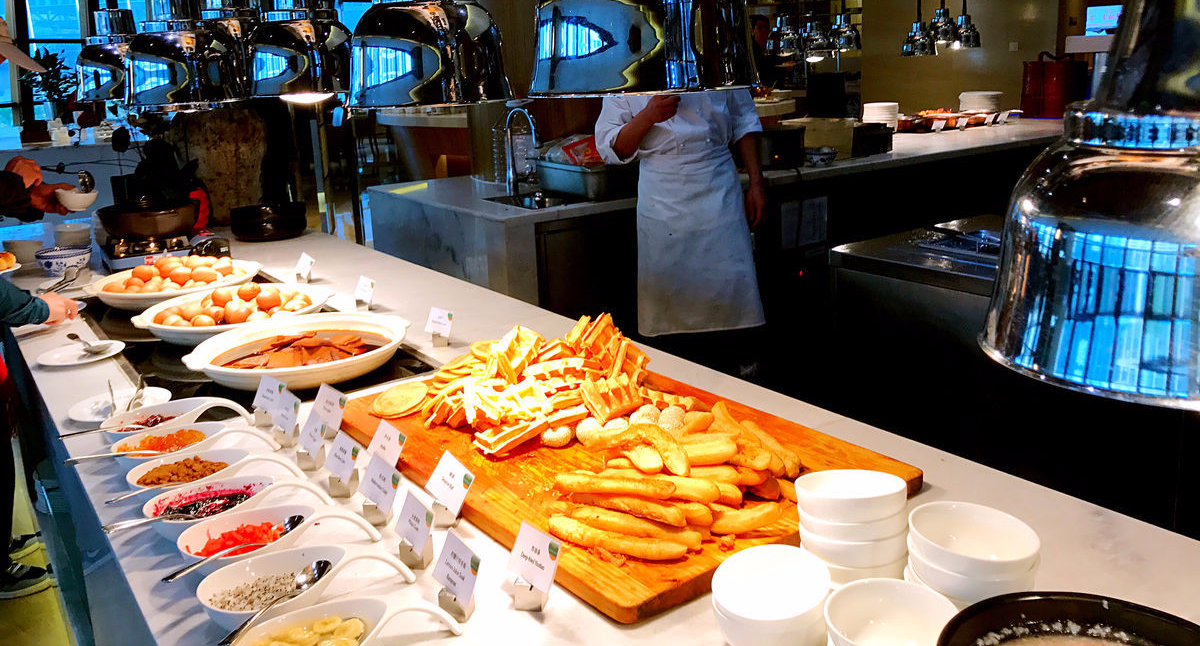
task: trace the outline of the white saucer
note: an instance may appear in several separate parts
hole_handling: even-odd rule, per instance
[[[73,421],[86,424],[103,422],[112,415],[112,405],[107,392],[84,400],[77,403],[69,409],[68,416]],[[168,389],[154,387],[147,387],[143,392],[142,406],[165,403],[171,400],[172,394]],[[114,392],[118,410],[123,410],[135,392],[136,388],[124,388]]]
[[[3,275],[15,272],[22,268],[22,264],[16,263],[14,266],[8,269],[0,271],[0,275]]]
[[[38,357],[37,361],[40,365],[48,367],[60,367],[81,365],[109,358],[121,352],[126,345],[120,341],[99,341],[98,344],[108,344],[104,353],[90,354],[85,352],[81,344],[75,343],[48,351]]]

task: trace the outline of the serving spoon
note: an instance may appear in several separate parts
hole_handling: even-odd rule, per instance
[[[259,546],[266,546],[272,542],[251,542],[226,548],[171,573],[162,578],[163,582],[170,583],[186,575],[213,560],[244,547]],[[283,530],[277,540],[296,528],[304,522],[305,516],[297,514],[288,517],[283,523]]]
[[[218,646],[231,646],[240,635],[269,610],[279,603],[297,596],[314,586],[332,567],[332,563],[328,560],[316,560],[295,575],[295,586],[293,590],[276,597],[249,618],[218,643]]]
[[[135,450],[126,452],[115,452],[87,455],[69,458],[63,461],[63,465],[73,465],[81,462],[104,458],[121,457],[151,457],[160,455],[164,455],[169,452],[145,450]]]
[[[222,504],[221,501],[212,501],[194,513],[177,513],[163,514],[148,518],[141,518],[115,522],[101,527],[107,535],[124,530],[156,522],[169,520],[176,521],[198,520],[209,517],[204,514],[218,505]]]
[[[69,267],[65,269],[60,280],[44,288],[38,290],[39,295],[58,290],[72,284],[77,279],[81,269],[80,267]]]

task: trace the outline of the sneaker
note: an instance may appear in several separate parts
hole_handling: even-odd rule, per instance
[[[16,560],[26,557],[36,551],[41,545],[41,531],[31,534],[26,534],[12,538],[9,547],[9,559]]]
[[[0,599],[14,599],[28,596],[49,588],[54,584],[49,572],[45,569],[18,563],[12,563],[5,572],[0,573]]]

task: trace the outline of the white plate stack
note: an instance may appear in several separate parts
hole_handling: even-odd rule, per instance
[[[960,112],[978,111],[985,112],[1000,112],[1003,96],[1003,92],[997,91],[969,91],[960,93],[959,97],[960,101]]]
[[[863,123],[879,123],[887,125],[895,130],[898,124],[899,106],[898,102],[875,102],[863,104]]]
[[[960,609],[984,599],[1008,593],[1032,590],[1040,558],[1040,541],[1035,531],[1019,519],[993,508],[966,502],[938,501],[919,506],[909,515],[908,552],[908,566],[904,571],[905,580],[923,585],[945,596]]]
[[[903,479],[891,474],[867,470],[827,470],[808,474],[796,479],[801,546],[829,566],[832,585],[838,586],[864,578],[901,578],[905,566],[907,518],[904,513],[907,496],[907,485]]]

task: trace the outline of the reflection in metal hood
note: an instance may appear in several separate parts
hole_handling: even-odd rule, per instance
[[[752,60],[744,0],[547,0],[538,4],[534,71],[529,94],[537,96],[579,96],[683,90],[711,90],[756,85],[759,79]]]
[[[130,42],[126,56],[127,88],[127,104],[134,108],[152,108],[169,111],[182,111],[209,108],[245,97],[244,80],[239,73],[236,43],[223,33],[194,28],[188,29],[137,34]]]
[[[294,19],[266,22],[259,26],[252,36],[250,73],[251,95],[257,97],[299,95],[326,95],[346,92],[349,87],[350,65],[350,34],[346,27],[335,20],[313,19]]]
[[[354,31],[353,44],[354,69],[350,99],[351,108],[364,109],[418,105],[467,104],[511,98],[511,92],[501,59],[501,35],[490,14],[473,1],[432,0],[376,4],[363,15]]]
[[[86,39],[86,43],[77,58],[76,67],[78,81],[77,100],[83,102],[96,101],[125,100],[125,57],[129,41],[135,32],[132,11],[125,9],[102,9],[93,13],[94,35]]]

